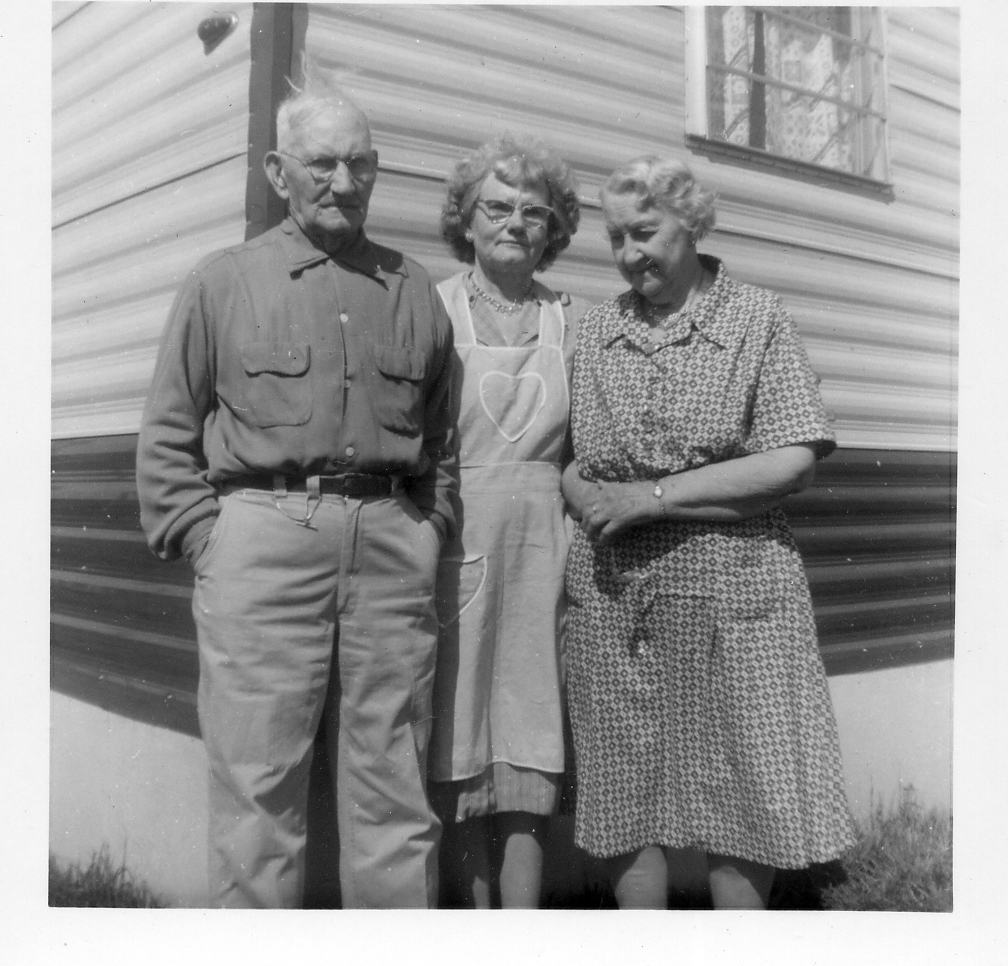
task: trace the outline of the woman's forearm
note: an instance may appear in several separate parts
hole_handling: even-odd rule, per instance
[[[580,474],[576,461],[571,460],[565,468],[562,475],[562,490],[567,506],[568,511],[574,519],[579,521],[599,491],[598,484],[584,479]]]
[[[814,473],[815,450],[812,444],[801,444],[750,455],[666,476],[656,481],[592,484],[582,481],[584,488],[564,477],[564,492],[578,493],[582,525],[589,537],[606,544],[626,529],[664,520],[685,520],[733,522],[749,518],[773,508],[787,495],[798,492],[810,483]]]
[[[665,515],[672,519],[695,520],[739,520],[764,512],[776,505],[786,496],[799,492],[809,485],[814,475],[816,458],[814,446],[805,444],[781,448],[708,465],[666,477],[658,482],[664,492],[655,516]]]

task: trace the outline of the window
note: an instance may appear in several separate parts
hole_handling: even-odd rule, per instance
[[[836,172],[838,179],[885,184],[888,179],[884,60],[881,17],[875,7],[729,7],[687,8],[687,125],[691,143],[701,143],[714,150],[775,163],[784,158],[795,169],[811,167]]]

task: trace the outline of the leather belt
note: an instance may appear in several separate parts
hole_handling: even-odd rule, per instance
[[[392,476],[361,473],[347,473],[336,475],[318,475],[319,491],[323,494],[333,494],[353,497],[386,496],[392,494],[398,486],[399,480]],[[273,477],[269,475],[251,475],[231,478],[225,481],[222,488],[227,491],[243,489],[254,489],[275,492],[276,488]],[[307,478],[283,477],[287,492],[307,492]]]

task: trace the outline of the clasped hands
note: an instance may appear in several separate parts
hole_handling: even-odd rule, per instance
[[[654,483],[645,481],[624,483],[600,482],[582,480],[571,488],[574,492],[568,495],[568,501],[583,530],[589,539],[603,546],[610,544],[626,530],[655,520],[660,517],[660,509],[654,494]]]

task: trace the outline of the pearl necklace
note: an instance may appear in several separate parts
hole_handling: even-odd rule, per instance
[[[469,280],[477,297],[481,299],[503,314],[513,314],[521,310],[527,301],[533,285],[533,280],[529,279],[529,284],[521,296],[509,304],[504,304],[484,291],[475,280],[473,273],[469,273]]]

